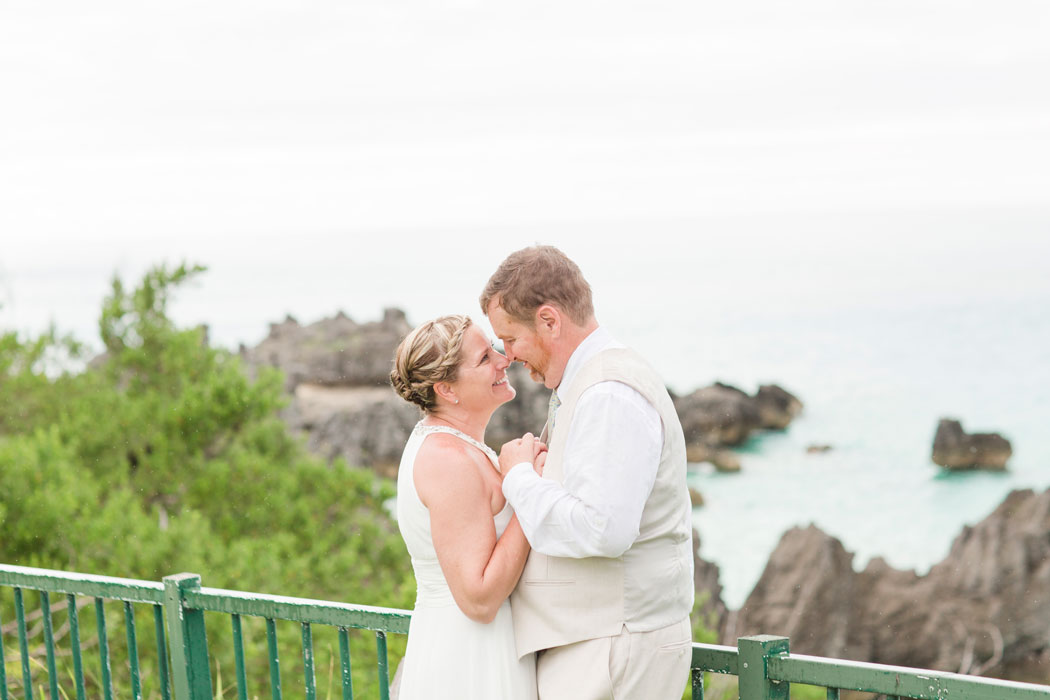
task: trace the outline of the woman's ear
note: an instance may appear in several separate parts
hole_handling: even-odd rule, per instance
[[[451,404],[458,404],[460,400],[456,396],[454,390],[448,382],[439,382],[434,385],[435,394]]]

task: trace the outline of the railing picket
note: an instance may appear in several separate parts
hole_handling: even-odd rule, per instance
[[[381,700],[389,700],[389,680],[388,665],[387,642],[385,631],[377,631],[376,636],[378,663],[379,687]]]
[[[101,682],[102,686],[104,700],[112,700],[113,696],[108,642],[103,601],[101,597],[95,597],[95,603],[96,617],[97,623],[99,646]]]
[[[47,591],[40,591],[41,607],[49,681],[49,697],[53,700],[60,700],[58,686],[58,678],[55,657],[53,626],[50,603],[50,597]]]
[[[738,639],[739,657],[739,691],[741,700],[789,700],[790,683],[771,680],[767,673],[767,659],[773,656],[787,654],[789,650],[789,638],[765,635],[750,636]]]
[[[0,616],[0,700],[8,700],[7,682],[6,675],[6,663],[4,655],[3,636],[3,631],[2,616]]]
[[[165,637],[164,624],[163,606],[158,604],[153,605],[155,631],[158,654],[158,675],[162,700],[171,700],[170,683],[168,663],[168,651]]]
[[[839,689],[837,688],[828,687],[827,689],[826,700],[839,700]]]
[[[26,629],[24,606],[22,589],[15,587],[14,592],[15,607],[20,650],[20,656],[23,675],[23,680],[24,696],[25,700],[32,700],[32,681],[29,657],[28,643]]]
[[[201,580],[199,575],[187,573],[164,577],[164,606],[168,632],[171,640],[172,668],[175,697],[179,700],[209,700],[212,696],[212,687],[204,612],[186,605],[184,598],[187,592],[200,589]]]
[[[132,696],[133,700],[141,700],[142,696],[137,646],[137,641],[134,610],[130,602],[124,602],[124,611],[127,641],[127,645],[128,657],[132,688]]]
[[[692,682],[691,687],[691,694],[692,700],[703,700],[704,694],[704,673],[702,669],[693,668],[691,671],[691,678]]]
[[[304,673],[305,695],[306,700],[316,700],[316,679],[314,665],[314,658],[311,625],[308,623],[302,623],[302,651],[304,666]]]
[[[351,670],[351,662],[349,650],[349,633],[348,629],[344,627],[339,627],[339,638],[343,700],[353,700],[353,694]]]
[[[231,617],[235,657],[235,670],[237,682],[238,694],[238,700],[248,700],[247,691],[247,684],[244,653],[241,616],[237,614],[232,614]]]
[[[79,619],[75,594],[67,594],[67,608],[70,631],[70,641],[73,664],[73,669],[77,700],[85,700],[86,695],[84,681],[80,635],[79,630]]]
[[[277,644],[276,627],[274,619],[270,618],[266,618],[267,628],[267,635],[271,684],[271,694],[273,700],[281,700],[282,695],[281,690],[281,683],[279,661],[279,654]]]

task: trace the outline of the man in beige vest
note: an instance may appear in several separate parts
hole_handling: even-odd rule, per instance
[[[491,278],[479,300],[510,360],[523,362],[533,379],[552,389],[551,407],[541,439],[549,445],[542,476],[533,469],[534,439],[531,435],[504,445],[499,458],[505,492],[533,549],[511,601],[518,654],[537,652],[537,677],[540,700],[597,700],[601,699],[678,700],[686,686],[691,658],[689,614],[693,603],[693,567],[691,547],[691,508],[687,492],[685,447],[681,425],[661,378],[635,353],[617,342],[595,321],[590,288],[577,266],[555,247],[535,246],[510,254]]]

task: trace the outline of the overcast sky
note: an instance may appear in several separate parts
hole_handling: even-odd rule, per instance
[[[296,297],[274,281],[315,269],[327,281],[357,275],[373,283],[380,268],[391,285],[362,302],[368,312],[381,303],[459,303],[460,297],[428,294],[443,269],[472,277],[460,293],[466,304],[505,252],[537,240],[560,244],[612,283],[632,264],[656,280],[665,264],[677,275],[704,273],[721,286],[744,274],[789,275],[799,285],[831,268],[837,284],[859,284],[860,294],[876,294],[886,276],[912,269],[904,294],[924,286],[954,291],[985,273],[1020,294],[1047,291],[1040,269],[1050,242],[1050,3],[1030,2],[805,0],[719,3],[673,0],[638,2],[422,2],[418,0],[194,2],[0,0],[0,322],[22,328],[52,316],[74,326],[89,307],[92,319],[109,274],[180,256],[205,262],[256,300]],[[306,300],[344,293],[331,282],[287,308],[309,314],[322,307]]]

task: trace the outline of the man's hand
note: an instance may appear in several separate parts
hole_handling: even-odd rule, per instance
[[[501,474],[505,474],[513,467],[523,462],[534,463],[537,453],[537,441],[531,433],[527,433],[521,438],[509,441],[502,446],[499,456],[499,467]]]

